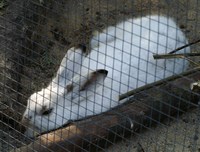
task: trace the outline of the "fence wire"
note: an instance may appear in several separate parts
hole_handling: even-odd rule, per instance
[[[137,1],[129,0],[112,0],[108,1],[94,0],[58,0],[0,0],[0,109],[0,151],[5,152],[52,151],[110,151],[158,152],[171,151],[191,152],[200,150],[199,133],[199,85],[199,42],[199,35],[200,31],[199,12],[200,5],[198,0],[141,0]],[[160,59],[154,59],[153,55],[162,55]],[[184,47],[177,52],[173,51],[180,47]],[[170,58],[162,58],[171,53]],[[173,54],[181,54],[179,57]]]

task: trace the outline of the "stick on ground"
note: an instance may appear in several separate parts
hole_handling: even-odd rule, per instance
[[[196,70],[195,72],[191,73],[191,72],[186,76],[175,79],[173,81],[169,81],[142,91],[134,95],[132,102],[125,104],[114,109],[99,115],[86,119],[80,121],[74,122],[63,128],[40,136],[33,142],[28,145],[22,147],[14,150],[17,152],[28,152],[33,149],[38,152],[47,152],[54,151],[58,152],[71,151],[75,152],[88,150],[93,151],[104,148],[115,143],[116,139],[121,138],[121,139],[126,138],[126,135],[129,134],[139,133],[145,129],[149,129],[154,124],[160,124],[162,120],[167,119],[175,119],[171,116],[185,112],[192,107],[198,107],[199,95],[199,90],[195,90],[198,92],[192,92],[190,88],[190,84],[197,81],[200,77],[200,72]]]

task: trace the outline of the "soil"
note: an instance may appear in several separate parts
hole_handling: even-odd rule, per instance
[[[50,82],[56,71],[62,58],[69,48],[81,44],[85,44],[89,50],[89,42],[92,32],[96,30],[100,31],[105,27],[112,25],[131,17],[138,17],[151,14],[162,14],[173,17],[183,31],[191,42],[199,38],[200,32],[200,5],[198,0],[139,0],[135,1],[131,0],[87,0],[83,1],[77,0],[61,0],[57,1],[51,0],[44,0],[44,3],[39,3],[39,0],[7,0],[7,6],[0,10],[0,34],[1,38],[0,45],[0,68],[1,72],[0,79],[0,115],[1,121],[0,126],[2,134],[0,134],[0,151],[6,151],[13,147],[22,145],[24,141],[16,130],[26,105],[27,99],[33,92],[37,91],[46,86]],[[179,117],[175,117],[173,121],[159,123],[157,127],[147,129],[144,133],[129,138],[125,141],[115,144],[108,149],[108,151],[156,151],[197,151],[200,146],[198,140],[193,140],[195,132],[199,132],[198,126],[196,121],[197,111],[193,110]],[[198,52],[200,45],[197,44],[191,47],[193,52]]]
[[[200,126],[199,117],[199,110],[194,110],[194,109],[180,116],[174,117],[173,120],[164,121],[164,122],[158,124],[156,127],[148,128],[144,131],[142,133],[131,135],[131,137],[117,143],[115,143],[107,149],[105,151],[112,152],[112,151],[119,152],[125,151],[136,152],[189,152],[198,152],[200,149],[199,130],[200,132],[199,124]]]

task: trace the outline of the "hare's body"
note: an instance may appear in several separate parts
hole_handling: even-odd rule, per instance
[[[108,74],[104,81],[103,94],[100,92],[100,100],[91,99],[91,103],[87,103],[87,107],[95,114],[109,109],[119,104],[118,96],[126,92],[152,82],[183,72],[188,66],[188,62],[182,59],[160,60],[153,60],[153,54],[166,54],[173,50],[186,44],[187,41],[184,35],[172,19],[161,16],[148,16],[142,18],[134,19],[130,19],[115,26],[109,27],[92,39],[92,49],[90,54],[84,59],[81,73],[89,70],[94,71],[98,69],[104,69],[108,71]],[[179,51],[179,53],[190,52],[189,48]],[[93,110],[94,102],[98,106],[97,111]],[[80,114],[80,117],[84,116],[84,114]],[[85,113],[84,109],[82,113]]]
[[[109,27],[102,32],[94,36],[91,41],[91,53],[84,57],[80,49],[76,49],[70,61],[64,58],[59,69],[56,77],[48,87],[48,91],[47,100],[43,101],[39,106],[37,101],[29,101],[25,114],[26,118],[28,113],[33,113],[35,106],[41,109],[45,106],[47,109],[51,108],[51,112],[47,115],[37,114],[33,114],[34,120],[31,119],[29,123],[31,128],[35,128],[40,132],[57,128],[65,124],[70,120],[76,120],[91,115],[102,113],[120,104],[119,95],[131,90],[152,82],[183,72],[188,66],[188,61],[181,59],[155,60],[153,58],[153,54],[165,54],[177,48],[186,44],[187,40],[185,36],[172,19],[162,16],[158,16],[154,15],[135,19],[130,19],[114,26]],[[190,52],[189,48],[182,50],[178,53]],[[28,135],[32,136],[31,130],[28,130]],[[40,93],[42,97],[44,91]],[[34,100],[33,97],[29,100]]]

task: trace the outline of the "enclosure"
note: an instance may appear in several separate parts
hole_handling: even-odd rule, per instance
[[[199,87],[199,80],[200,74],[199,70],[200,28],[200,2],[197,0],[57,0],[0,0],[0,119],[0,151],[4,152],[11,151],[36,151],[40,152],[53,151],[106,151],[157,152],[172,151],[177,152],[181,151],[189,152],[200,151],[200,146],[199,137],[200,131],[199,126],[200,122]],[[159,20],[155,25],[164,26],[170,29],[167,33],[171,33],[175,35],[175,41],[179,41],[185,34],[185,41],[164,54],[159,52],[157,44],[161,43],[162,39],[157,39],[155,44],[157,47],[153,50],[147,50],[147,52],[157,51],[158,54],[162,54],[161,58],[171,54],[171,60],[180,59],[189,63],[186,69],[168,76],[164,76],[157,81],[147,82],[148,74],[143,85],[139,85],[140,78],[136,77],[134,87],[129,84],[124,77],[120,77],[119,86],[123,86],[122,81],[132,87],[126,91],[119,94],[119,99],[125,98],[126,102],[110,107],[106,110],[88,115],[77,119],[70,119],[58,127],[40,132],[35,139],[24,134],[24,132],[28,127],[22,123],[24,116],[24,111],[30,107],[27,104],[28,100],[33,93],[39,94],[40,90],[48,87],[59,72],[63,60],[70,48],[81,48],[86,57],[93,51],[92,40],[96,40],[97,45],[93,48],[100,48],[101,45],[117,52],[119,43],[125,44],[128,40],[135,42],[123,35],[123,32],[129,32],[132,36],[135,31],[127,31],[125,22],[132,21],[126,24],[132,24],[138,19],[140,22],[142,17],[148,18],[147,24],[139,25],[139,29],[155,21],[150,17],[146,17],[153,15],[158,16]],[[91,81],[98,79],[92,76],[96,74],[105,75],[110,74],[110,70],[101,69],[97,69],[96,73],[92,73],[91,80],[85,82],[79,91],[84,90]],[[141,50],[145,42],[141,35],[137,35],[140,39],[137,46],[130,44],[131,47],[135,47]],[[172,25],[169,19],[165,25],[161,21],[160,16],[171,18],[177,26]],[[190,52],[180,52],[180,49],[175,52],[181,56],[176,56],[172,51],[182,46],[182,50],[190,48]],[[74,89],[73,85],[68,85],[63,87],[69,92]],[[113,26],[115,30],[114,36],[109,34],[109,27]],[[116,29],[123,31],[120,39],[115,41],[118,37]],[[101,32],[106,37],[105,41],[101,42]],[[174,26],[177,31],[181,31],[183,34],[172,32]],[[183,65],[178,65],[174,64],[173,68],[182,68]],[[109,36],[113,36],[114,41],[114,44],[110,42]],[[141,58],[135,58],[140,62],[145,55],[142,53]],[[150,35],[147,39],[149,43],[153,40]],[[159,61],[155,59],[155,63],[164,61],[166,59],[160,59]],[[133,75],[129,73],[125,75],[130,79]],[[161,29],[157,34],[161,34],[165,31]],[[148,58],[153,57],[153,54],[148,54]],[[147,30],[150,34],[153,27]],[[164,63],[164,69],[167,68],[167,63]],[[144,68],[138,71],[147,72]],[[121,75],[123,68],[117,73]],[[81,105],[82,101],[78,101],[77,105]],[[100,38],[94,39],[96,34]],[[35,103],[39,102],[36,96]],[[69,69],[74,71],[75,67]],[[105,52],[110,50],[105,48]],[[119,50],[123,52],[127,49]],[[77,74],[82,76],[82,72]],[[94,89],[99,84],[95,84]],[[171,42],[167,41],[166,45]],[[132,58],[128,58],[125,62]],[[86,78],[90,79],[90,75]]]

